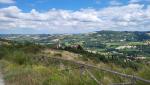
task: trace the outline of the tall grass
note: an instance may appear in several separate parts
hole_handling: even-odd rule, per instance
[[[4,76],[4,80],[5,78],[6,85],[97,85],[97,83],[92,79],[91,78],[87,72],[83,72],[82,77],[80,69],[76,69],[68,70],[65,69],[66,68],[72,68],[74,65],[64,62],[66,66],[65,67],[64,70],[61,69],[59,65],[59,62],[55,62],[52,64],[46,65],[42,63],[46,63],[44,62],[37,62],[37,60],[35,64],[35,61],[33,57],[37,56],[37,58],[40,54],[40,49],[42,49],[39,45],[39,47],[34,46],[30,47],[32,45],[23,46],[25,45],[21,45],[17,46],[4,46],[1,48],[0,49],[0,55],[2,56],[0,61],[0,65],[2,69]],[[124,82],[129,81],[116,75],[92,69],[93,70],[89,70],[95,75],[95,77],[105,85],[108,85],[112,83],[120,82]],[[130,74],[135,73],[140,76],[146,79],[150,79],[150,70],[149,66],[143,65],[141,65],[142,69],[135,72],[132,68],[128,68],[121,70],[114,64],[113,68],[117,69],[123,72],[124,73],[128,73]],[[139,85],[149,85],[142,82],[138,82]],[[55,54],[54,56],[58,56],[60,57],[63,55],[59,54]],[[36,50],[34,49],[38,49],[37,52],[35,52]]]

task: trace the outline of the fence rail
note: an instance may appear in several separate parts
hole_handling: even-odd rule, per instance
[[[140,77],[133,75],[129,75],[115,71],[103,68],[98,67],[90,64],[87,64],[79,62],[73,60],[63,59],[65,58],[51,57],[46,57],[42,56],[43,61],[46,60],[47,61],[48,60],[57,61],[61,62],[62,61],[71,63],[80,66],[77,68],[83,69],[83,67],[86,69],[95,69],[100,70],[106,72],[107,72],[118,75],[122,77],[127,78],[131,80],[131,83],[115,83],[111,85],[135,85],[136,80],[137,81],[140,81],[150,84],[150,80],[144,79]],[[100,83],[101,82],[97,82],[99,81],[94,77],[92,73],[87,70],[86,70],[93,79],[94,80],[98,83],[99,83],[100,84],[98,85],[103,85],[101,84]]]

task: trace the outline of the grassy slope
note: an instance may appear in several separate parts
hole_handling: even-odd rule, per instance
[[[56,62],[56,64],[53,64],[45,65],[43,61],[43,63],[39,62],[35,62],[32,58],[34,56],[38,56],[44,53],[44,55],[46,55],[50,57],[61,57],[69,59],[78,60],[83,60],[79,57],[83,57],[80,55],[76,54],[65,51],[47,50],[46,50],[43,52],[37,50],[38,48],[37,49],[38,46],[22,46],[20,47],[7,47],[0,50],[4,52],[1,52],[1,56],[3,53],[3,56],[1,60],[0,59],[0,64],[3,71],[4,77],[6,84],[7,85],[97,85],[96,82],[91,79],[85,71],[81,79],[80,72],[81,71],[77,69],[69,70],[64,69],[66,68],[70,68],[72,67],[68,65],[63,68]],[[123,73],[139,75],[140,76],[147,79],[150,79],[150,69],[148,66],[144,65],[142,67],[139,71],[133,72],[135,71],[130,68],[127,68],[125,69],[113,64],[105,64],[100,62],[100,63],[97,64],[98,66],[107,67],[107,68],[119,71]],[[113,82],[125,82],[126,80],[115,75],[110,74],[105,72],[98,71],[93,69],[94,70],[91,70],[94,75],[105,85],[109,84]],[[94,64],[93,61],[86,61],[86,62]],[[141,84],[143,83],[139,82],[139,85],[147,85],[145,84]],[[36,48],[37,53],[34,53],[34,51]],[[5,52],[4,50],[5,48]],[[30,52],[29,50],[30,48]]]

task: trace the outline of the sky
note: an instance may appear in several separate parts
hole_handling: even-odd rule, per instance
[[[103,30],[122,31],[150,31],[150,0],[0,0],[0,34],[49,34],[76,33],[84,33]]]

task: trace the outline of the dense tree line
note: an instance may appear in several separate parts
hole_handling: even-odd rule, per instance
[[[86,60],[90,59],[95,61],[96,62],[112,63],[116,63],[114,64],[120,65],[125,68],[128,67],[130,67],[136,70],[138,69],[138,63],[137,63],[134,61],[127,61],[127,57],[125,56],[129,55],[133,55],[136,54],[132,52],[130,53],[129,54],[130,51],[126,53],[127,55],[116,53],[114,53],[110,55],[101,55],[103,54],[89,52],[85,50],[82,48],[83,49],[78,49],[70,47],[71,46],[67,46],[64,48],[59,48],[62,50],[66,50],[72,52],[77,53],[82,55],[84,60]]]

